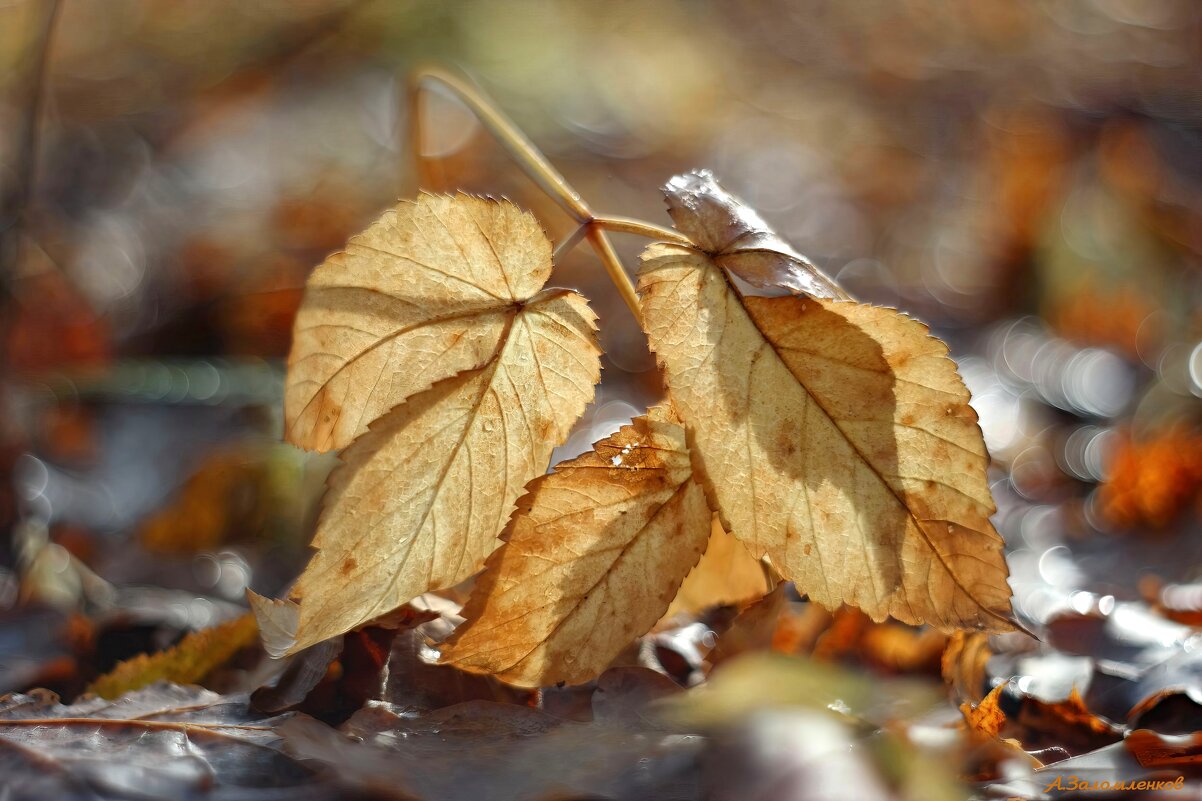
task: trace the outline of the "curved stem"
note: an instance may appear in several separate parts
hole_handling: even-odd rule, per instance
[[[410,128],[420,134],[420,116],[415,113],[422,85],[428,82],[440,83],[472,111],[484,127],[538,185],[580,223],[588,222],[594,215],[581,197],[517,127],[514,123],[498,110],[476,89],[465,80],[438,68],[427,67],[416,70],[411,80]],[[413,144],[419,160],[421,160],[420,139],[413,139]]]
[[[416,160],[415,171],[421,183],[428,177],[421,151],[421,124],[420,93],[425,83],[432,82],[440,84],[470,109],[489,133],[508,153],[525,173],[550,197],[580,224],[580,228],[555,250],[557,254],[571,249],[579,240],[581,230],[605,268],[609,277],[640,326],[642,319],[636,291],[603,229],[607,224],[619,226],[616,230],[641,233],[659,238],[665,229],[620,218],[603,218],[606,223],[601,223],[580,195],[516,126],[476,89],[465,80],[439,68],[425,67],[415,71],[410,79],[408,99],[410,141]]]

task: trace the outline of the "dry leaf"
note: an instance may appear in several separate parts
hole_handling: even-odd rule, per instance
[[[1180,735],[1165,734],[1142,728],[1130,732],[1123,741],[1124,748],[1131,753],[1142,767],[1149,768],[1171,767],[1185,769],[1202,763],[1202,732]]]
[[[352,797],[352,791],[319,765],[282,752],[275,728],[293,715],[265,716],[248,709],[243,695],[224,696],[199,688],[159,683],[110,702],[92,697],[67,706],[45,689],[0,697],[0,749],[5,755],[0,776],[0,795],[13,799],[87,799],[91,801],[142,799],[227,799],[231,801],[277,801],[282,798],[321,801]]]
[[[786,654],[811,654],[817,644],[835,620],[834,615],[819,605],[807,602],[796,602],[789,604],[778,621],[772,644],[773,650]]]
[[[930,628],[917,628],[889,621],[869,625],[863,633],[859,659],[883,672],[896,673],[923,673],[937,675],[948,635]]]
[[[175,498],[140,524],[138,536],[143,546],[152,552],[165,554],[194,553],[216,550],[229,538],[257,534],[263,530],[268,511],[266,499],[270,497],[268,465],[258,453],[244,446],[224,447],[206,456],[199,468],[187,479]]]
[[[990,738],[997,738],[1006,723],[1006,717],[999,705],[1000,697],[1006,687],[1004,683],[998,685],[977,704],[973,706],[966,702],[960,704],[960,709],[970,730]]]
[[[309,278],[302,306],[296,318],[285,393],[286,439],[303,448],[325,451],[344,447],[367,430],[369,424],[411,396],[465,370],[478,369],[494,358],[522,304],[538,292],[551,272],[551,246],[534,217],[509,202],[463,195],[441,196],[422,194],[416,201],[400,203],[347,243],[346,250],[330,256]]]
[[[696,614],[710,607],[729,604],[742,604],[764,596],[770,589],[763,567],[737,538],[726,532],[715,516],[708,545],[701,559],[685,579],[665,615],[669,617],[679,613]]]
[[[846,293],[836,284],[774,232],[757,212],[721,187],[707,169],[672,177],[665,188],[669,211],[676,227],[718,264],[749,283],[762,289],[779,289],[817,297],[847,299]]]
[[[189,634],[173,647],[155,654],[143,654],[120,663],[113,670],[97,679],[88,687],[88,691],[106,699],[114,699],[162,680],[183,684],[194,684],[229,660],[233,655],[257,641],[258,629],[253,615],[245,614],[219,625]]]
[[[1137,439],[1128,431],[1119,431],[1113,454],[1109,457],[1106,479],[1099,489],[1099,506],[1106,519],[1117,526],[1130,529],[1142,526],[1161,530],[1179,517],[1183,511],[1202,500],[1202,435],[1191,427],[1178,424]]]
[[[309,648],[298,654],[292,659],[274,684],[258,687],[249,697],[251,707],[261,712],[278,713],[299,707],[314,689],[329,677],[333,665],[343,650],[343,638],[332,638]]]
[[[741,611],[726,629],[718,632],[717,644],[706,659],[715,667],[743,654],[771,650],[778,622],[782,614],[787,608],[786,584],[781,583],[770,593]]]
[[[355,628],[429,590],[450,587],[473,574],[492,550],[525,483],[545,472],[552,452],[591,399],[600,369],[593,314],[582,296],[567,290],[547,290],[526,302],[509,323],[498,355],[482,367],[460,373],[415,396],[382,417],[342,455],[343,463],[333,472],[313,545],[318,550],[293,588],[290,602],[268,604],[252,596],[252,605],[263,620],[266,647],[274,656],[295,651]]]
[[[984,694],[987,680],[986,666],[992,654],[989,645],[989,636],[980,632],[954,632],[950,637],[944,650],[941,661],[941,672],[945,681],[951,685],[955,697],[974,702],[980,701]]]
[[[1034,697],[1025,697],[1013,721],[1020,730],[1017,736],[1027,750],[1034,751],[1048,747],[1057,747],[1072,753],[1085,753],[1115,742],[1122,738],[1122,729],[1090,711],[1078,690],[1074,686],[1067,699],[1054,702],[1044,701]]]
[[[534,482],[506,530],[506,544],[495,552],[463,613],[468,621],[451,639],[443,660],[465,670],[491,674],[522,687],[584,682],[600,673],[634,638],[648,630],[660,618],[686,574],[696,563],[710,535],[711,514],[700,486],[693,480],[684,432],[671,413],[660,406],[594,446],[594,450],[557,466],[555,472]]]
[[[688,434],[695,470],[725,528],[740,538],[756,558],[767,555],[778,572],[828,609],[848,602],[880,621],[888,615],[909,623],[927,622],[945,631],[963,627],[1011,631],[1009,590],[1001,540],[988,520],[995,508],[986,480],[987,455],[969,396],[943,343],[929,335],[927,327],[893,310],[848,302],[796,297],[742,297],[719,266],[706,254],[680,245],[654,244],[644,254],[639,288],[646,330]]]

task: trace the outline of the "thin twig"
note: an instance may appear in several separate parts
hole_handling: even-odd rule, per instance
[[[588,240],[605,268],[608,275],[641,327],[643,322],[637,292],[607,236],[602,230],[596,227],[590,226],[586,235]]]
[[[592,225],[613,233],[626,233],[645,237],[655,240],[684,245],[692,245],[691,241],[685,236],[677,231],[637,219],[617,216],[598,216],[593,219]]]
[[[595,216],[581,197],[523,133],[477,89],[464,80],[446,71],[432,67],[418,69],[412,77],[410,87],[410,119],[415,138],[410,141],[419,162],[422,158],[420,143],[420,93],[425,83],[434,82],[441,84],[472,111],[484,127],[549,197],[555,200],[579,223],[586,223]]]
[[[40,125],[46,92],[46,76],[53,35],[60,12],[60,0],[45,0],[41,29],[38,34],[36,48],[27,83],[28,107],[14,169],[15,175],[12,190],[4,200],[3,219],[7,221],[6,230],[0,234],[3,244],[0,254],[0,298],[7,298],[11,290],[11,283],[22,260],[24,243],[28,231],[40,153]]]

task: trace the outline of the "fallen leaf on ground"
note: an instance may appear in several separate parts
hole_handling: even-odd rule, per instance
[[[192,554],[217,549],[235,533],[257,534],[262,531],[266,512],[264,500],[267,496],[267,465],[252,449],[243,446],[221,449],[209,455],[193,475],[189,477],[173,500],[146,519],[139,527],[138,536],[143,546],[154,553],[175,554]]]
[[[1183,584],[1171,584],[1163,585],[1152,576],[1141,581],[1140,590],[1146,601],[1161,615],[1169,620],[1196,628],[1202,627],[1202,583],[1194,582]]]
[[[827,627],[815,640],[812,651],[812,657],[824,661],[835,661],[847,656],[856,654],[862,641],[864,634],[873,621],[860,610],[852,607],[843,606],[833,611]]]
[[[862,634],[860,658],[863,662],[885,671],[897,673],[924,673],[937,676],[947,637],[944,633],[930,628],[917,628],[893,622],[887,622],[870,624]]]
[[[393,642],[380,699],[410,710],[432,710],[467,701],[482,700],[525,705],[533,705],[537,692],[507,685],[490,676],[471,673],[438,662],[439,653],[430,646],[422,628],[403,633]]]
[[[857,608],[843,606],[832,614],[809,602],[791,605],[781,616],[773,640],[773,648],[784,653],[807,654],[818,660],[860,664],[887,673],[937,673],[947,636],[936,630],[926,627],[915,627],[891,621],[876,623]]]
[[[1073,687],[1067,699],[1055,702],[1044,701],[1033,697],[1025,697],[1013,721],[1020,730],[1016,735],[1027,751],[1037,751],[1045,747],[1057,746],[1072,754],[1088,752],[1115,742],[1122,738],[1122,729],[1092,712],[1078,691]]]
[[[584,682],[600,673],[633,639],[650,629],[665,611],[680,584],[709,541],[712,515],[693,476],[683,430],[666,407],[656,407],[579,457],[556,466],[555,471],[532,484],[505,532],[506,543],[491,556],[463,613],[468,622],[455,632],[444,651],[444,661],[465,670],[491,674],[522,687]]]
[[[287,720],[287,716],[265,717],[248,711],[245,696],[224,696],[199,688],[160,683],[110,702],[95,697],[64,707],[54,694],[43,691],[0,697],[0,751],[4,752],[3,791],[13,798],[127,799],[132,798],[207,798],[264,801],[286,797],[292,799],[344,799],[346,788],[336,785],[328,772],[289,756],[278,749],[279,738],[272,729]]]
[[[1164,528],[1192,503],[1197,503],[1202,496],[1202,433],[1183,425],[1175,425],[1137,439],[1129,430],[1119,432],[1113,454],[1110,459],[1106,478],[1098,492],[1099,508],[1107,520],[1120,527],[1133,528],[1142,524],[1157,529]]]
[[[1144,768],[1194,766],[1202,764],[1202,731],[1186,735],[1165,735],[1146,729],[1138,729],[1129,733],[1123,741],[1123,745]]]
[[[1000,698],[1005,689],[1005,683],[998,685],[983,698],[979,703],[972,705],[967,702],[961,704],[960,709],[970,730],[988,737],[997,738],[1006,723],[1006,717],[999,705]]]
[[[816,604],[807,602],[790,603],[779,619],[773,638],[773,650],[786,654],[811,654],[820,638],[832,624],[834,617],[831,612]]]
[[[1031,776],[994,783],[988,787],[990,797],[1014,797],[1036,799],[1067,797],[1090,799],[1113,799],[1117,797],[1156,798],[1192,797],[1198,794],[1199,787],[1196,780],[1186,781],[1180,766],[1169,768],[1147,768],[1141,765],[1123,743],[1115,743],[1081,755],[1048,763],[1034,772]],[[1142,791],[1137,786],[1141,781],[1144,785]]]
[[[656,243],[644,253],[639,286],[645,328],[689,437],[694,468],[725,528],[744,541],[753,557],[769,556],[775,569],[823,606],[855,605],[879,621],[890,615],[907,623],[929,623],[944,631],[967,627],[1003,631],[1013,629],[1003,543],[988,519],[996,509],[986,481],[987,455],[969,396],[943,343],[929,335],[927,327],[891,309],[797,296],[768,298],[742,296],[716,262],[700,249]]]
[[[239,651],[257,642],[258,630],[254,617],[248,613],[225,623],[189,634],[173,647],[154,654],[143,654],[118,664],[112,671],[98,678],[89,685],[88,691],[106,699],[114,699],[159,681],[168,681],[180,684],[194,684],[225,663]]]
[[[321,682],[328,677],[332,665],[343,650],[343,638],[333,638],[310,647],[295,655],[274,684],[256,689],[250,696],[250,704],[261,712],[276,713],[299,707]]]

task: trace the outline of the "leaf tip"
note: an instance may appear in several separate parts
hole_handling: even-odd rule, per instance
[[[297,649],[297,633],[299,621],[299,605],[292,600],[268,598],[247,589],[247,599],[256,620],[264,649],[274,660],[288,655]]]

